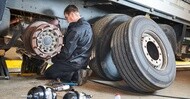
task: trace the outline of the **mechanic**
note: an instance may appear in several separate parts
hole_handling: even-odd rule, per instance
[[[81,17],[78,8],[74,5],[69,5],[65,8],[64,13],[64,15],[66,19],[69,24],[68,28],[64,36],[64,47],[62,47],[61,51],[59,54],[52,58],[53,65],[48,68],[45,72],[44,74],[46,78],[51,79],[59,79],[63,82],[77,82],[79,86],[80,85],[84,84],[92,72],[93,71],[87,68],[87,67],[91,53],[91,48],[93,39],[93,35],[91,27],[89,23]]]

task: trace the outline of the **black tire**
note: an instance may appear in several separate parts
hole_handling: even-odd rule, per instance
[[[174,81],[176,73],[176,70],[175,59],[173,51],[169,41],[167,37],[160,27],[153,21],[143,16],[137,16],[132,19],[130,23],[128,22],[124,23],[117,28],[114,33],[111,44],[114,62],[116,64],[119,71],[122,77],[128,84],[131,87],[135,90],[141,92],[154,92],[154,91],[168,87]]]
[[[93,45],[92,54],[92,58],[96,57],[95,56],[95,52],[98,39],[99,41],[99,36],[100,32],[104,30],[105,27],[110,21],[111,20],[113,19],[115,14],[109,14],[104,16],[94,23],[93,28],[92,26],[93,32],[93,43],[92,47]]]
[[[169,25],[165,24],[159,24],[159,25],[161,28],[165,33],[170,42],[171,45],[173,49],[174,53],[176,53],[177,49],[176,50],[177,46],[177,40],[175,30],[173,29],[174,28]]]
[[[94,33],[93,38],[94,36],[93,41],[93,46],[91,58],[92,58],[89,64],[90,68],[92,69],[95,74],[104,79],[108,80],[105,74],[101,68],[100,64],[98,62],[97,64],[97,59],[95,58],[96,56],[96,48],[98,44],[97,43],[97,42],[99,38],[100,31],[104,31],[103,30],[105,27],[109,22],[111,20],[115,17],[111,15],[113,15],[114,14],[109,14],[104,16],[102,16],[104,17],[95,22],[92,29],[93,29],[93,35]]]
[[[100,63],[101,68],[105,74],[108,79],[118,81],[118,80],[122,80],[122,78],[119,73],[114,63],[113,62],[111,54],[111,50],[110,46],[112,35],[115,29],[121,24],[129,20],[130,19],[132,18],[128,16],[123,14],[116,14],[112,16],[116,16],[111,20],[110,21],[100,33],[99,36],[99,41],[98,39],[97,44],[100,46],[96,48],[96,56],[98,60],[96,61],[99,63]]]
[[[110,14],[105,16],[94,24],[93,28],[95,35],[95,41],[96,45],[94,51],[95,49],[95,58],[97,63],[96,64],[96,65],[99,70],[95,69],[97,70],[91,69],[94,70],[96,73],[97,71],[100,73],[97,73],[98,75],[103,76],[107,79],[105,80],[111,80],[115,81],[122,80],[122,79],[112,59],[110,46],[111,38],[112,35],[117,26],[118,26],[122,23],[132,18],[126,15],[120,14]]]
[[[98,68],[99,67],[96,61],[97,61],[97,58],[96,60],[94,56],[93,60],[92,58],[89,63],[89,67],[92,69],[93,73],[94,73],[98,76],[103,79],[104,79],[108,80],[107,79],[105,75],[104,73],[103,75],[103,71],[99,71],[102,69]]]
[[[21,68],[21,73],[35,73],[40,74],[40,73],[42,66],[42,64],[43,66],[45,61],[40,59],[32,58],[28,57],[27,55],[23,55],[23,60]]]
[[[119,15],[117,14],[108,14],[102,17],[102,18],[95,22],[92,29],[93,29],[94,37],[94,42],[92,43],[95,43],[96,45],[96,43],[99,39],[100,35],[99,34],[103,31],[104,31],[105,28],[109,22],[115,18],[115,16]]]

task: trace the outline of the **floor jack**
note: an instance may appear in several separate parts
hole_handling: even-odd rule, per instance
[[[7,65],[5,61],[4,54],[5,52],[2,50],[0,50],[0,79],[2,79],[9,80],[10,78],[9,72],[7,66]]]

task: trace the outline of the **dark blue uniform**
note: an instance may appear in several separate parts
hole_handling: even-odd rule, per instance
[[[62,47],[60,54],[59,54],[52,58],[52,61],[54,64],[46,70],[45,75],[48,78],[55,79],[59,78],[63,80],[70,81],[74,73],[75,72],[80,69],[85,68],[86,68],[87,64],[88,64],[91,52],[91,48],[93,39],[92,35],[93,35],[91,27],[89,23],[82,18],[76,22],[70,23],[68,27],[67,31],[64,38],[64,43],[65,43],[64,47]]]

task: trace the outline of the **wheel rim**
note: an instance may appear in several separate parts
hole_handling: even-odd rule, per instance
[[[148,31],[144,31],[141,37],[141,42],[143,51],[146,58],[153,68],[157,70],[163,70],[167,67],[166,62],[167,64],[167,59],[166,50],[163,44],[159,38],[154,32],[147,30]]]
[[[38,21],[33,23],[26,28],[26,30],[23,35],[23,42],[26,49],[26,50],[31,53],[27,53],[36,57],[37,57],[45,59],[51,59],[49,58],[53,57],[59,53],[60,53],[61,48],[63,45],[63,36],[61,32],[58,27],[55,26],[46,22],[40,21]]]
[[[44,53],[49,53],[53,52],[56,48],[57,45],[56,45],[58,41],[59,35],[56,34],[55,31],[50,30],[52,29],[46,29],[48,30],[44,30],[39,33],[40,34],[37,33],[38,36],[36,40],[37,42],[36,41],[39,50]]]

